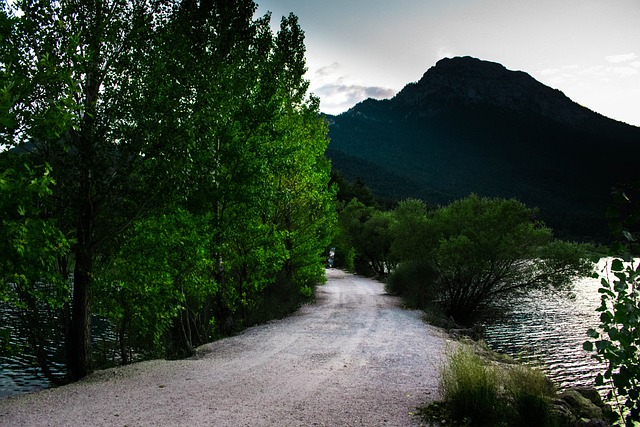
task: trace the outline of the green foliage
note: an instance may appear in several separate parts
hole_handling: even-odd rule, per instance
[[[553,237],[551,230],[535,219],[536,212],[515,200],[484,198],[473,195],[437,209],[431,209],[422,201],[409,199],[399,203],[393,211],[381,211],[353,199],[339,208],[340,231],[338,246],[355,250],[355,265],[357,273],[384,276],[391,272],[387,280],[388,290],[403,297],[407,305],[424,309],[436,302],[444,316],[464,324],[472,324],[504,296],[522,295],[534,289],[570,290],[572,279],[590,274],[592,267],[587,258],[587,246],[560,241]]]
[[[510,425],[519,426],[553,426],[559,424],[552,409],[552,400],[556,395],[553,385],[547,377],[538,369],[520,365],[512,366],[508,371],[505,387],[507,395],[514,414],[514,418]]]
[[[486,365],[484,361],[470,349],[465,347],[460,347],[451,354],[448,365],[444,367],[441,376],[441,384],[443,399],[447,406],[453,419],[459,421],[465,420],[471,425],[496,425],[500,415],[504,411],[499,393],[499,379],[497,370],[490,366]]]
[[[133,359],[164,354],[173,357],[192,354],[196,346],[250,324],[286,314],[313,295],[313,287],[324,279],[325,248],[330,244],[335,225],[334,189],[329,186],[330,165],[325,158],[327,126],[319,114],[319,100],[307,94],[304,35],[294,15],[282,18],[278,32],[272,31],[270,14],[258,18],[254,1],[216,2],[109,1],[79,3],[65,0],[57,2],[3,2],[0,15],[0,142],[13,150],[0,154],[7,167],[2,176],[3,239],[1,297],[5,301],[20,277],[31,283],[44,283],[64,315],[48,313],[48,320],[61,319],[69,379],[77,380],[93,369],[90,333],[92,315],[107,319],[118,337],[109,359],[127,363]],[[44,174],[21,171],[20,185],[12,173],[25,162]],[[30,178],[34,190],[20,194],[16,189]],[[33,292],[35,305],[48,297]]]
[[[431,303],[438,298],[437,275],[430,264],[417,261],[409,261],[400,264],[386,280],[385,289],[390,293],[401,296],[405,304],[410,308],[426,310],[427,309],[432,309]]]
[[[354,262],[355,271],[361,274],[368,275],[386,276],[396,265],[396,261],[391,252],[391,248],[393,237],[391,233],[391,226],[394,221],[393,212],[383,212],[365,205],[357,199],[353,199],[340,208],[338,216],[341,233],[337,246],[355,251]]]
[[[606,398],[617,403],[617,410],[625,425],[631,426],[640,420],[640,336],[640,322],[639,318],[640,308],[640,265],[635,261],[624,262],[619,257],[611,260],[611,277],[607,275],[601,279],[601,304],[597,311],[601,313],[599,331],[591,328],[587,334],[594,341],[585,341],[584,350],[595,352],[594,358],[607,364],[607,369],[596,377],[596,385],[608,384],[610,388]]]
[[[55,381],[59,381],[48,369],[45,350],[55,338],[47,321],[47,315],[59,317],[69,301],[69,284],[64,270],[59,267],[65,263],[70,250],[70,242],[58,227],[55,219],[51,218],[51,208],[52,188],[55,184],[49,166],[31,167],[23,156],[6,155],[0,159],[2,166],[8,166],[0,175],[0,217],[2,221],[0,228],[0,303],[12,306],[25,330],[29,349],[14,349],[2,344],[0,351],[8,350],[22,352],[30,350],[36,357],[46,376]],[[12,334],[18,333],[7,318],[0,326],[1,340],[9,344]]]
[[[601,277],[601,305],[597,310],[600,314],[600,324],[598,329],[589,329],[587,334],[592,340],[584,342],[584,350],[596,353],[592,357],[607,364],[606,370],[595,378],[596,385],[608,384],[609,388],[607,398],[617,404],[615,408],[619,415],[620,422],[627,426],[637,425],[640,419],[640,263],[633,256],[633,245],[637,244],[639,235],[640,213],[638,206],[638,191],[639,185],[614,190],[615,201],[608,213],[614,234],[627,244],[617,244],[612,250],[614,257],[606,264],[602,275],[594,274],[595,278]]]
[[[211,338],[209,327],[211,316],[203,305],[217,292],[217,287],[211,278],[212,262],[207,256],[207,246],[210,240],[205,219],[197,217],[182,209],[176,209],[167,214],[139,221],[131,228],[118,253],[111,263],[99,274],[95,289],[96,313],[112,321],[118,332],[118,346],[121,360],[125,363],[131,360],[131,354],[135,353],[140,358],[164,355],[165,351],[171,355],[177,353],[192,354],[196,346],[206,342]],[[178,321],[180,334],[173,338],[175,342],[165,342],[170,330],[174,325]]]
[[[395,212],[394,237],[392,251],[401,263],[424,265],[422,271],[433,271],[428,280],[415,279],[406,281],[409,295],[424,296],[429,292],[435,294],[445,314],[462,323],[471,323],[496,301],[504,295],[518,295],[534,289],[551,288],[558,290],[569,289],[572,278],[587,274],[590,270],[590,265],[586,260],[584,247],[554,239],[550,230],[534,220],[534,211],[514,200],[481,198],[474,195],[430,212],[420,201],[409,201],[401,203]],[[430,290],[414,289],[427,282]],[[406,270],[399,270],[397,274],[406,274]]]

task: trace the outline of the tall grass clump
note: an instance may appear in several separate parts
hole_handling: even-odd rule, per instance
[[[441,385],[443,397],[452,419],[456,421],[471,425],[495,425],[502,410],[502,405],[499,393],[499,381],[498,374],[495,368],[487,365],[484,361],[467,346],[459,346],[450,357],[448,366],[443,369],[441,376]]]
[[[483,357],[475,352],[472,346],[461,344],[449,356],[447,365],[442,368],[440,385],[443,401],[433,403],[421,410],[425,419],[437,425],[470,426],[498,426],[521,427],[527,426],[546,427],[559,427],[561,423],[553,407],[554,387],[541,371],[526,366],[498,364],[486,361]]]
[[[510,408],[510,413],[512,421],[509,425],[518,426],[529,426],[533,425],[543,427],[560,425],[554,413],[551,403],[556,394],[554,386],[542,372],[538,369],[517,365],[510,368],[505,383],[506,392]]]

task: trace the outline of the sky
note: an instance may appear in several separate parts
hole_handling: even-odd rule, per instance
[[[321,99],[321,112],[336,114],[347,110],[368,97],[379,99],[392,97],[408,83],[418,81],[426,71],[443,57],[468,56],[501,63],[510,70],[522,70],[548,86],[560,90],[574,101],[610,118],[640,126],[640,0],[366,0],[256,0],[259,15],[272,11],[272,24],[276,30],[282,17],[292,12],[298,16],[300,25],[305,33],[308,73],[311,91]]]

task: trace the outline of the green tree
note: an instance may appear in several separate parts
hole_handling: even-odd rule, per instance
[[[371,276],[375,274],[370,265],[370,261],[366,256],[363,249],[367,243],[363,238],[364,234],[364,225],[371,217],[376,208],[366,206],[355,198],[345,204],[339,206],[338,215],[339,233],[337,237],[337,254],[346,254],[350,252],[354,252],[354,271],[360,274]]]
[[[554,239],[550,230],[534,220],[534,211],[514,200],[483,198],[474,195],[424,215],[419,215],[419,206],[403,206],[409,213],[397,216],[398,222],[396,248],[400,261],[427,263],[435,275],[434,285],[445,314],[462,323],[471,323],[486,309],[503,297],[523,294],[534,289],[548,289],[565,290],[569,289],[573,278],[590,273],[591,265],[585,258],[584,247]],[[410,226],[402,221],[410,221]]]
[[[319,100],[307,95],[308,83],[305,79],[304,35],[294,15],[283,18],[277,35],[271,31],[269,14],[255,19],[256,6],[252,1],[218,2],[139,0],[124,3],[113,0],[34,2],[2,2],[0,64],[0,142],[25,155],[34,164],[51,164],[54,181],[50,213],[71,246],[71,256],[51,267],[60,277],[72,279],[59,289],[68,293],[64,304],[68,379],[79,380],[92,370],[90,328],[91,313],[97,312],[109,318],[119,331],[119,359],[126,364],[132,352],[151,355],[165,350],[175,355],[192,354],[196,345],[245,324],[257,307],[267,307],[265,296],[309,296],[313,285],[322,279],[323,251],[331,235],[333,195],[328,189],[329,166],[324,156],[327,128],[319,113]]]
[[[187,204],[195,211],[208,213],[212,235],[210,257],[216,260],[212,275],[219,288],[215,298],[215,315],[220,334],[228,334],[236,327],[234,319],[240,320],[259,305],[263,294],[276,285],[278,275],[294,286],[289,290],[295,294],[300,286],[307,286],[311,278],[319,280],[322,272],[320,252],[330,230],[331,197],[327,190],[328,165],[324,157],[327,142],[325,125],[319,115],[317,100],[306,95],[308,84],[303,78],[305,70],[303,34],[294,15],[283,18],[277,36],[271,33],[269,15],[253,20],[256,7],[250,0],[228,3],[183,3],[169,32],[174,48],[165,61],[180,75],[177,92],[186,98],[178,103],[186,106],[187,112],[183,126],[195,153],[191,167],[193,180],[189,187]],[[180,46],[193,44],[194,48],[186,52]]]
[[[210,277],[211,263],[207,250],[211,237],[207,230],[207,218],[194,215],[181,208],[175,208],[163,214],[136,221],[128,231],[116,256],[99,272],[95,294],[96,312],[112,321],[116,327],[120,361],[124,364],[131,362],[133,353],[139,358],[165,356],[172,357],[193,355],[196,346],[211,340],[210,307],[206,306],[218,288]]]
[[[71,244],[58,227],[55,220],[51,215],[51,205],[52,187],[56,184],[51,175],[50,166],[38,167],[31,167],[23,157],[3,153],[1,160],[2,166],[7,166],[0,175],[0,216],[2,220],[0,227],[0,303],[9,303],[16,308],[27,332],[27,341],[46,377],[55,382],[61,381],[50,368],[47,352],[55,336],[55,327],[63,327],[58,324],[52,325],[44,320],[46,312],[61,315],[63,306],[68,302],[67,278],[61,274],[57,264],[67,257]],[[4,321],[0,329],[10,326]],[[10,164],[7,160],[13,160]]]
[[[57,184],[55,197],[58,204],[56,215],[65,234],[73,238],[73,281],[67,328],[67,364],[69,379],[77,381],[92,370],[90,330],[92,290],[97,260],[108,252],[109,247],[132,220],[157,203],[162,181],[155,177],[146,153],[153,153],[154,143],[135,120],[141,82],[155,77],[148,74],[150,55],[154,52],[153,32],[166,13],[160,2],[140,0],[130,2],[69,0],[57,2],[18,1],[2,5],[4,34],[8,34],[0,63],[11,75],[8,113],[11,126],[3,133],[8,144],[30,152],[34,161],[51,163]]]

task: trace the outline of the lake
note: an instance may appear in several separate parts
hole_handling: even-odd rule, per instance
[[[590,328],[597,328],[599,324],[599,313],[595,311],[601,304],[599,291],[600,279],[586,278],[574,282],[574,297],[570,299],[563,296],[539,292],[535,292],[527,297],[521,304],[511,304],[513,315],[485,326],[485,340],[492,349],[508,354],[525,363],[537,365],[562,389],[573,386],[594,386],[595,375],[604,371],[605,365],[591,358],[591,354],[582,349],[583,342],[587,340],[586,331]],[[598,266],[600,270],[605,265],[602,261]]]

